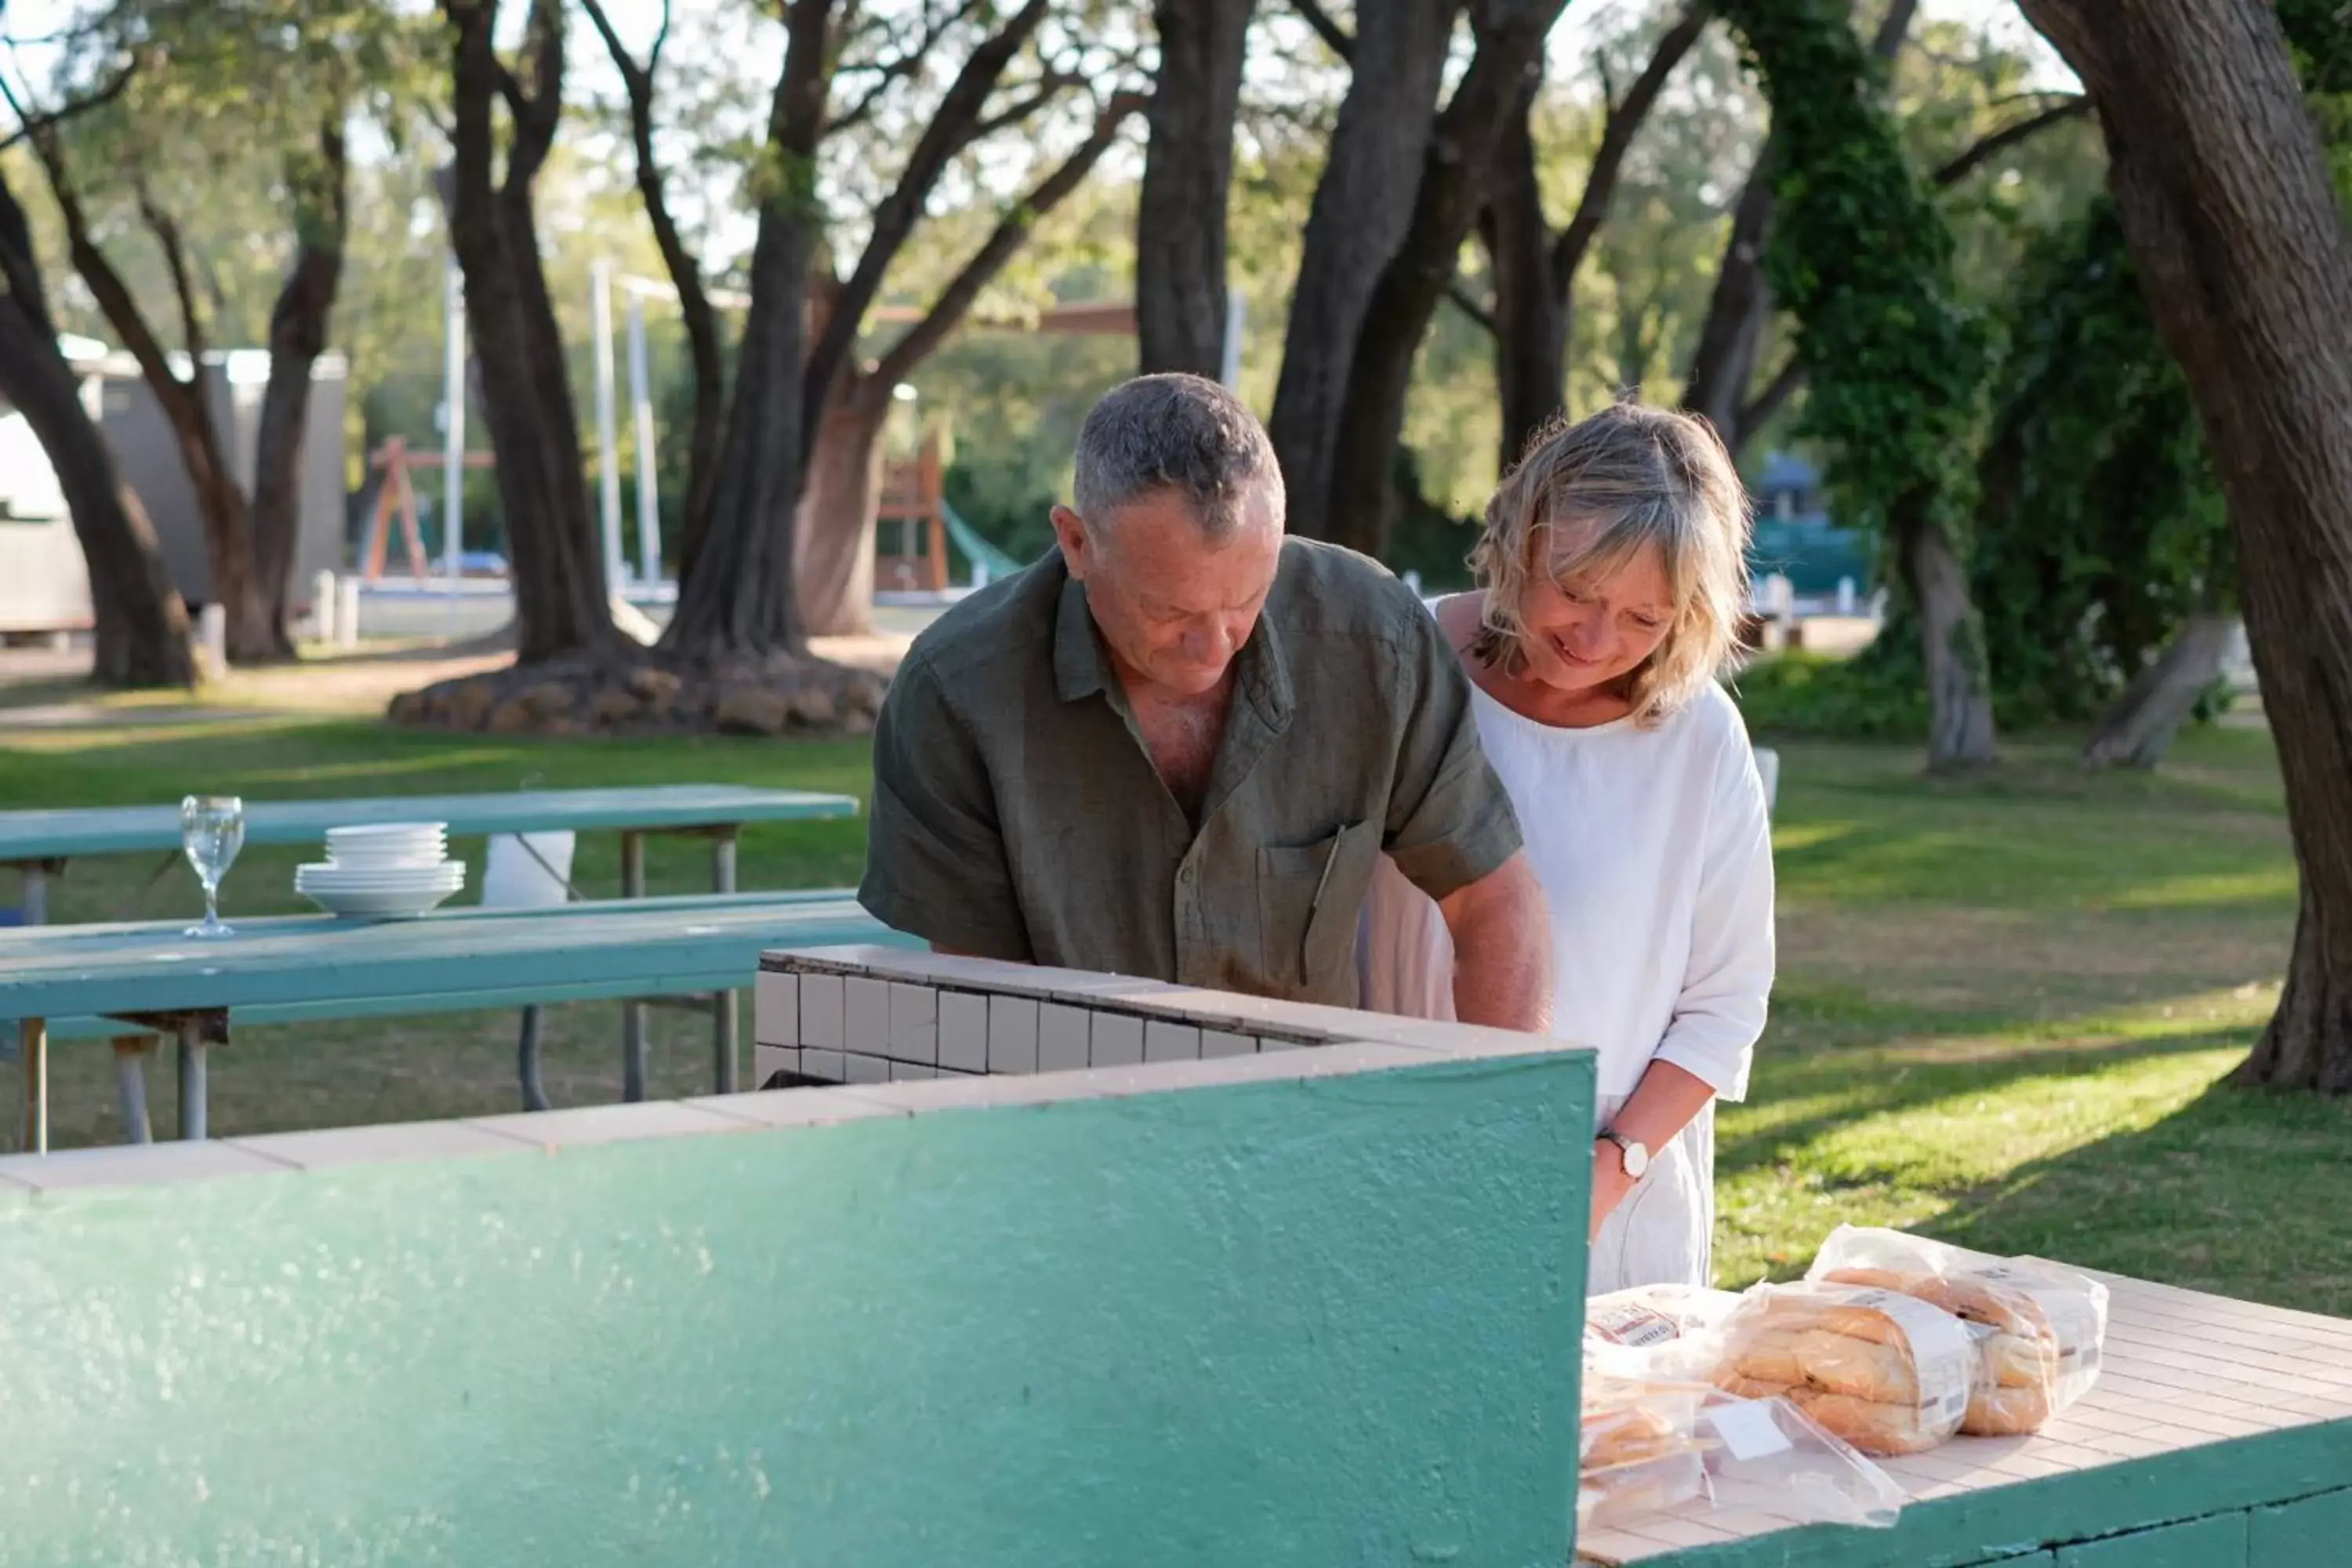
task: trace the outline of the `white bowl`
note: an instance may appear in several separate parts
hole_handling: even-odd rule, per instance
[[[316,888],[457,888],[464,885],[466,866],[463,861],[451,860],[416,867],[357,868],[326,863],[307,864],[298,868],[296,879],[298,889]]]
[[[352,851],[330,847],[326,863],[335,867],[358,869],[404,868],[427,868],[447,862],[446,847],[436,845],[411,850],[393,851]]]
[[[412,890],[327,892],[305,889],[304,895],[331,913],[338,916],[387,919],[419,917],[444,901],[457,890],[453,888],[418,892]]]
[[[445,837],[446,823],[432,822],[428,823],[409,823],[367,824],[331,827],[326,831],[327,841],[333,844],[355,841],[421,837]]]

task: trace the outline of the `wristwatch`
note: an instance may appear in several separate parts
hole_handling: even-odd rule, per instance
[[[1628,1177],[1637,1181],[1643,1176],[1650,1164],[1650,1152],[1643,1143],[1626,1138],[1613,1130],[1604,1130],[1597,1136],[1617,1145],[1621,1152],[1621,1166]]]

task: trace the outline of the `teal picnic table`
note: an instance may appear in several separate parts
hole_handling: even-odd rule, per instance
[[[706,837],[712,845],[712,886],[718,893],[736,891],[738,843],[741,827],[754,823],[846,818],[856,816],[858,803],[849,795],[797,790],[690,784],[628,788],[563,789],[455,795],[247,801],[245,817],[247,844],[321,844],[331,827],[377,823],[442,822],[453,837],[617,829],[620,838],[623,897],[638,898],[645,894],[644,842],[651,835]],[[0,866],[14,867],[21,876],[24,925],[46,924],[47,883],[72,858],[106,854],[180,854],[181,826],[177,805],[0,812]],[[645,1091],[646,1015],[633,1004],[623,1014],[625,1096],[637,1100]],[[730,997],[721,994],[711,1000],[721,1060],[732,1060],[738,1040]]]
[[[208,1049],[229,1042],[231,1023],[263,1024],[728,992],[751,983],[766,948],[856,942],[908,943],[865,911],[845,890],[586,901],[528,910],[459,908],[405,921],[363,921],[310,915],[240,920],[232,938],[189,940],[181,921],[25,928],[0,931],[0,1020],[15,1020],[25,1068],[27,1148],[47,1151],[47,1049],[54,1039],[121,1037],[126,1027],[177,1037],[181,1137],[205,1138]],[[144,1099],[124,1110],[134,1141],[144,1141]]]

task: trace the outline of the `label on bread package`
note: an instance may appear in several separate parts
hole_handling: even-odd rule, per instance
[[[1681,1336],[1681,1327],[1675,1319],[1654,1308],[1637,1301],[1616,1300],[1589,1302],[1586,1329],[1589,1335],[1620,1345],[1642,1348],[1672,1342]]]
[[[2061,1400],[2069,1402],[2087,1386],[2099,1366],[2101,1331],[2098,1310],[2089,1291],[2054,1277],[1998,1261],[1972,1268],[1975,1277],[2028,1297],[2041,1311],[2056,1341],[2057,1380]]]
[[[1910,1344],[1923,1426],[1948,1431],[1956,1428],[1966,1410],[1978,1353],[1967,1326],[1940,1309],[1901,1293],[1873,1288],[1835,1288],[1838,1304],[1876,1311],[1894,1321]]]

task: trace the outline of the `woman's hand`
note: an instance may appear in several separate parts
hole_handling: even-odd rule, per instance
[[[1596,1238],[1607,1217],[1624,1198],[1636,1183],[1624,1173],[1622,1152],[1614,1142],[1603,1138],[1596,1138],[1593,1146],[1593,1165],[1589,1242]]]

